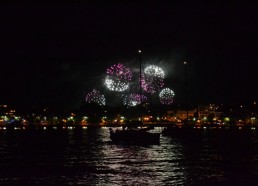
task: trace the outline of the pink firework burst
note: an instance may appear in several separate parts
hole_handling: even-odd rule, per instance
[[[137,93],[133,93],[131,94],[130,94],[126,96],[125,97],[123,101],[123,104],[129,106],[134,106],[139,105],[142,101],[142,103],[146,103],[147,101],[147,97],[145,95],[135,94]]]
[[[121,92],[129,88],[129,84],[132,78],[132,73],[129,68],[125,67],[125,65],[124,65],[120,63],[113,65],[109,68],[106,71],[107,75],[105,80],[105,84],[109,90],[113,91],[117,91]]]
[[[147,92],[152,94],[156,92],[161,89],[164,85],[164,72],[161,68],[157,66],[151,65],[144,69],[144,73],[141,75],[141,79],[140,79],[143,90]]]

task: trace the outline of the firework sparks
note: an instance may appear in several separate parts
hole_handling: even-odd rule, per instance
[[[100,92],[94,89],[86,95],[86,102],[91,103],[96,103],[100,105],[105,105],[105,99],[104,95],[100,94]]]
[[[164,88],[164,90],[163,88],[159,94],[160,102],[163,104],[169,105],[170,104],[173,102],[173,98],[175,94],[174,93],[171,89],[167,88]]]
[[[120,92],[124,91],[129,88],[129,82],[130,82],[132,78],[132,74],[129,68],[127,68],[122,64],[119,63],[112,66],[106,70],[107,76],[105,80],[105,84],[109,90],[113,91],[117,91]]]
[[[141,75],[141,85],[143,89],[144,90],[149,93],[153,94],[154,93],[162,87],[164,86],[164,81],[163,81],[165,74],[164,76],[164,72],[160,67],[153,65],[149,66],[144,69],[144,74]]]
[[[131,106],[135,106],[141,104],[142,101],[142,103],[147,102],[147,98],[146,96],[134,93],[131,94],[126,96],[125,97],[123,103],[124,105]]]

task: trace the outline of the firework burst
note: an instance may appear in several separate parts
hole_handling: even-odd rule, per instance
[[[169,105],[170,104],[173,102],[173,98],[175,94],[174,93],[171,89],[167,88],[164,88],[164,90],[163,88],[159,94],[160,102],[163,104]]]
[[[129,106],[135,106],[140,104],[142,103],[140,102],[145,103],[147,102],[147,98],[146,96],[134,93],[131,94],[126,96],[125,97],[123,101],[123,104]]]
[[[132,74],[129,68],[127,68],[122,64],[119,63],[112,66],[106,70],[107,75],[105,80],[105,84],[109,90],[114,91],[122,92],[129,88],[129,84],[132,78]]]
[[[86,95],[86,102],[91,103],[96,103],[100,105],[105,105],[105,99],[104,95],[100,94],[100,92],[94,89]]]
[[[154,65],[150,65],[152,66],[149,66],[144,69],[144,72],[141,76],[141,80],[140,78],[142,88],[147,92],[152,94],[159,90],[160,88],[164,86],[164,71],[159,67]]]

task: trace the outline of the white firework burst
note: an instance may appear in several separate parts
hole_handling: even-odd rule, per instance
[[[163,104],[169,105],[170,104],[173,102],[173,98],[175,94],[174,93],[171,89],[167,88],[164,88],[164,90],[163,88],[159,94],[160,102]]]
[[[164,86],[164,77],[165,75],[163,70],[159,67],[154,65],[150,65],[144,69],[144,73],[141,76],[141,80],[140,78],[142,88],[147,92],[152,94],[156,92],[161,88]]]
[[[105,96],[101,94],[100,93],[100,92],[94,89],[86,95],[86,102],[91,103],[96,103],[100,105],[105,105]]]

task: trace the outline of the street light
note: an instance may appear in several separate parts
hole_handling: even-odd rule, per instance
[[[185,60],[184,64],[185,70],[185,82],[187,85],[187,69],[186,65],[187,67],[187,62]]]

